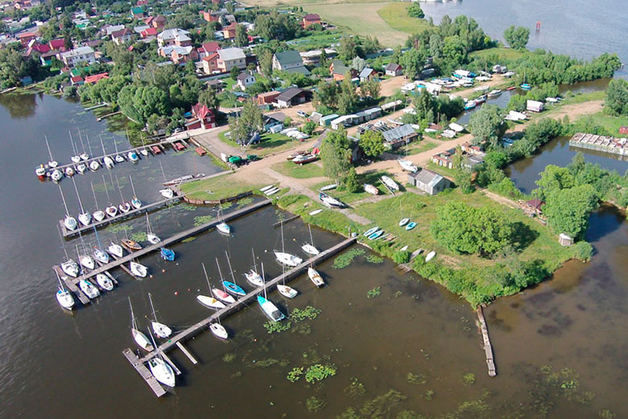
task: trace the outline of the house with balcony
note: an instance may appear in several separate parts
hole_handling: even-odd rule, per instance
[[[79,63],[90,65],[96,62],[95,53],[94,49],[87,46],[82,46],[69,51],[60,53],[58,59],[63,62],[66,66],[71,68],[75,66]]]

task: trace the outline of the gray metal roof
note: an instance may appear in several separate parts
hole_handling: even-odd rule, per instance
[[[392,142],[411,135],[417,135],[413,128],[408,124],[406,124],[388,131],[383,132],[384,139],[389,142]]]
[[[427,185],[434,186],[444,178],[442,176],[436,173],[426,169],[424,169],[413,175],[410,175],[415,179],[417,183],[421,183]]]

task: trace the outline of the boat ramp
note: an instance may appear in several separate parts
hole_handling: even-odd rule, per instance
[[[144,364],[154,357],[160,355],[170,363],[176,372],[176,366],[167,359],[165,352],[178,347],[195,366],[198,361],[183,347],[183,342],[208,329],[210,324],[224,319],[230,315],[254,303],[256,298],[262,291],[262,287],[258,287],[241,298],[234,303],[216,312],[165,341],[151,352],[138,359],[128,347],[123,353],[132,366],[148,384],[158,398],[165,394],[165,390],[159,383],[155,386],[156,380],[152,374],[147,370]],[[305,261],[296,267],[273,279],[266,282],[266,288],[269,292],[281,283],[290,281],[304,273],[309,266],[323,261],[335,255],[356,242],[356,237],[351,237],[322,252],[310,259]]]
[[[132,260],[176,243],[214,227],[219,223],[229,221],[254,211],[265,206],[270,205],[271,201],[266,199],[248,206],[239,210],[233,211],[207,223],[185,230],[161,241],[159,243],[147,246],[137,251],[131,252],[127,250],[127,254],[121,258],[116,259],[107,264],[102,264],[97,268],[75,278],[69,277],[58,264],[52,267],[57,272],[69,290],[73,292],[84,305],[89,304],[90,300],[79,288],[78,285],[82,279],[89,279],[99,274],[117,267],[123,268],[128,274],[132,276],[131,272],[126,265]]]

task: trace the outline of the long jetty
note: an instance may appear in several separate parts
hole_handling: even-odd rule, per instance
[[[67,229],[63,220],[59,220],[60,229],[64,238],[68,238],[91,231],[94,227],[98,229],[125,219],[134,217],[159,208],[182,199],[182,195],[176,195],[172,198],[164,199],[147,205],[143,205],[138,209],[134,209],[126,213],[119,212],[115,217],[107,217],[101,221],[94,221],[87,226],[83,226],[79,223],[76,229],[72,230]]]
[[[197,364],[198,360],[194,359],[183,345],[183,342],[195,336],[201,332],[207,330],[210,324],[222,320],[245,307],[254,302],[256,298],[262,291],[264,287],[257,287],[238,300],[234,303],[222,309],[216,311],[215,313],[193,325],[167,340],[160,345],[153,351],[145,355],[138,360],[127,355],[131,350],[127,347],[123,352],[131,364],[159,398],[161,396],[166,393],[160,385],[161,391],[154,386],[154,378],[151,373],[148,377],[145,372],[146,367],[143,365],[156,356],[166,356],[165,352],[177,347],[188,357],[193,364]],[[278,284],[290,281],[294,279],[306,271],[308,267],[314,264],[319,263],[335,255],[356,242],[357,237],[351,237],[322,252],[294,268],[265,283],[267,291],[275,288]],[[173,369],[177,367],[173,365]]]
[[[163,240],[158,243],[147,246],[138,251],[130,252],[121,258],[118,258],[106,264],[102,264],[97,268],[75,278],[70,277],[63,272],[59,265],[53,266],[53,270],[57,272],[66,285],[77,297],[84,305],[90,302],[89,298],[79,289],[78,285],[82,279],[89,279],[96,276],[96,275],[117,267],[125,268],[125,271],[130,272],[124,265],[132,260],[180,241],[209,229],[224,221],[225,222],[247,214],[265,206],[270,205],[271,201],[267,199],[261,201],[248,206],[239,210],[233,211],[207,223],[190,228]]]
[[[488,374],[491,378],[497,375],[496,370],[493,354],[492,346],[488,332],[487,326],[483,312],[482,306],[478,306],[477,313],[478,319],[478,323],[483,339],[483,346],[485,353],[488,370]]]

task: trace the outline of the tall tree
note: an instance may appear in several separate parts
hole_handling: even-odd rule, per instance
[[[229,117],[229,124],[231,127],[231,138],[241,145],[246,146],[254,134],[260,132],[263,128],[263,115],[261,110],[253,100],[246,100],[238,117]]]
[[[473,114],[470,120],[471,133],[474,135],[474,144],[485,144],[489,147],[497,147],[499,143],[499,140],[503,134],[503,130],[505,126],[501,110],[498,106],[485,104],[482,108]]]
[[[534,190],[533,192],[535,196],[542,200],[546,199],[548,195],[555,191],[574,187],[576,183],[573,175],[569,169],[564,167],[560,167],[555,165],[548,165],[540,174],[541,178],[535,182],[539,188]]]
[[[504,38],[511,48],[516,49],[525,49],[529,40],[530,31],[529,28],[521,27],[516,27],[513,25],[504,30]]]
[[[237,23],[236,28],[236,32],[234,41],[237,46],[243,47],[249,44],[247,32],[243,25]]]
[[[346,77],[342,82],[340,88],[340,93],[338,97],[338,111],[343,114],[347,114],[352,113],[354,109],[357,101],[356,89],[350,78]]]
[[[329,131],[322,143],[321,148],[321,157],[323,164],[324,172],[325,176],[341,184],[342,184],[351,167],[351,156],[350,143],[344,130]]]
[[[216,93],[212,87],[209,87],[199,93],[198,102],[205,105],[212,111],[216,110],[219,106],[219,100]]]
[[[420,74],[423,69],[425,62],[425,57],[420,51],[415,48],[411,48],[410,50],[406,51],[406,53],[402,55],[401,60],[401,64],[404,70],[404,73],[407,78],[411,80],[415,78]]]
[[[361,133],[359,144],[360,148],[363,150],[364,154],[370,157],[375,158],[379,157],[385,151],[384,138],[381,132],[372,130],[368,130],[362,134]]]
[[[380,82],[374,79],[370,79],[365,81],[360,84],[360,90],[361,96],[365,97],[369,97],[373,99],[377,99],[380,97],[381,87]]]
[[[260,60],[259,58],[260,67],[262,74],[267,77],[271,77],[272,71],[273,54],[268,48],[264,48],[260,54]]]
[[[338,50],[338,54],[339,58],[346,62],[348,62],[354,58],[357,54],[357,48],[356,43],[353,36],[346,35],[341,38],[340,43]]]
[[[610,81],[607,89],[605,103],[605,109],[607,113],[615,116],[624,115],[628,115],[628,81],[621,79],[614,79]]]
[[[589,216],[591,212],[597,208],[599,200],[598,194],[594,187],[590,185],[580,185],[572,188],[562,189],[557,189],[549,193],[546,199],[546,203],[543,208],[543,212],[548,218],[550,225],[557,234],[564,233],[576,239],[582,236],[587,229]]]

